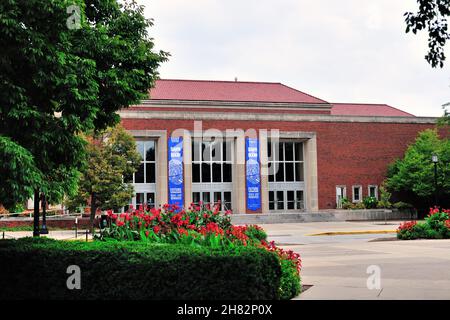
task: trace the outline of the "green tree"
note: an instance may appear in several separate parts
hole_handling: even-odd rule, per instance
[[[447,40],[450,40],[450,34],[448,28],[447,17],[450,16],[450,0],[417,0],[420,9],[415,13],[409,12],[405,13],[405,21],[407,26],[406,33],[411,31],[415,34],[419,31],[427,29],[428,35],[428,43],[429,51],[425,57],[428,62],[433,68],[438,66],[442,68],[446,59],[444,49]]]
[[[36,167],[32,156],[30,152],[14,142],[10,138],[0,136],[0,157],[2,160],[0,163],[0,175],[1,179],[0,188],[0,198],[4,207],[8,209],[14,208],[15,205],[19,203],[23,203],[28,199],[28,195],[32,194],[35,187],[40,184],[42,178],[40,172]]]
[[[68,200],[67,205],[71,209],[81,206],[86,206],[90,201],[91,211],[90,217],[92,225],[97,207],[103,210],[112,209],[117,209],[127,205],[133,196],[134,190],[132,184],[124,181],[124,177],[132,175],[140,165],[141,157],[137,150],[134,138],[119,125],[111,129],[108,129],[95,137],[91,137],[87,138],[90,142],[87,148],[88,152],[88,163],[84,171],[82,172],[77,194]]]
[[[434,165],[431,160],[433,152],[439,157],[438,175],[437,183],[441,201],[440,205],[450,205],[447,203],[450,198],[450,140],[446,137],[440,139],[437,130],[428,129],[420,133],[414,143],[408,147],[403,158],[398,160],[389,167],[388,174],[388,178],[386,184],[391,191],[396,192],[400,200],[414,204],[418,207],[422,208],[433,204],[433,196],[435,191],[434,180]]]
[[[58,201],[63,194],[73,192],[78,177],[77,170],[81,168],[85,160],[85,143],[79,134],[104,129],[119,122],[117,110],[139,102],[148,92],[158,75],[156,68],[169,57],[167,53],[154,51],[153,39],[148,36],[148,28],[152,26],[152,21],[143,17],[143,8],[132,1],[104,0],[5,0],[0,2],[0,40],[2,47],[0,54],[0,122],[7,125],[0,126],[0,136],[7,138],[27,150],[31,154],[34,165],[26,170],[32,171],[36,168],[43,184],[27,184],[23,196],[30,197],[34,193],[38,197],[40,191],[48,193],[53,201]],[[17,193],[1,194],[0,203],[19,202],[22,197],[13,198]],[[11,164],[3,167],[12,169]],[[14,176],[10,171],[6,176]]]

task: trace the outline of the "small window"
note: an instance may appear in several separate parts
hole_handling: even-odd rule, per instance
[[[352,187],[353,191],[353,202],[360,202],[362,198],[362,187],[359,185]]]
[[[345,197],[346,199],[346,186],[336,186],[336,202],[337,208],[342,208],[342,204]]]
[[[370,197],[374,197],[374,198],[378,199],[378,186],[376,185],[369,185],[368,188],[368,194]]]

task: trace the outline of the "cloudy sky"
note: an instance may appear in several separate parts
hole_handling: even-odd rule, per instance
[[[236,77],[241,81],[257,81],[280,82],[332,102],[386,103],[419,116],[441,116],[443,104],[450,101],[450,43],[446,49],[448,60],[444,69],[432,69],[424,59],[427,49],[427,34],[414,35],[405,33],[403,12],[416,10],[416,0],[212,0],[137,0],[146,6],[145,16],[154,19],[155,26],[149,31],[159,49],[171,52],[170,61],[164,64],[160,71],[162,78],[216,80],[232,80]]]

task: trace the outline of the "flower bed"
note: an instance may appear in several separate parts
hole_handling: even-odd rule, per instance
[[[213,207],[192,205],[188,210],[183,210],[175,206],[164,205],[162,209],[147,209],[143,207],[120,214],[116,214],[111,211],[108,212],[109,220],[108,227],[102,230],[99,239],[105,241],[136,241],[148,243],[171,244],[179,244],[191,247],[206,247],[214,249],[220,249],[231,250],[243,247],[252,247],[276,253],[282,270],[279,292],[281,299],[290,299],[299,294],[301,289],[300,280],[301,261],[300,256],[292,251],[286,251],[275,246],[274,242],[268,243],[265,231],[257,225],[241,226],[232,226],[229,212],[221,213],[218,206]]]
[[[424,222],[409,221],[401,224],[397,231],[397,238],[402,240],[423,239],[450,239],[450,210],[435,208],[431,208],[429,213]]]

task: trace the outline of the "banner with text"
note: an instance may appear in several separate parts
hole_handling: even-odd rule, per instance
[[[246,185],[247,205],[247,209],[254,211],[261,209],[261,196],[260,173],[259,143],[259,140],[254,138],[246,138]]]
[[[183,137],[170,137],[168,144],[168,159],[169,183],[168,187],[169,199],[169,204],[175,204],[181,207],[184,205],[184,199],[183,172],[184,174],[183,165]]]

